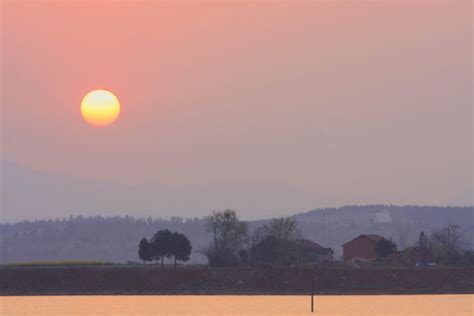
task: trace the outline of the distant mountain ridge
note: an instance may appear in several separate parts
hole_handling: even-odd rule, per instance
[[[153,233],[160,229],[168,229],[180,231],[188,235],[193,245],[192,262],[206,262],[201,252],[210,243],[210,234],[205,230],[203,218],[184,219],[179,217],[168,219],[136,218],[128,216],[122,217],[91,217],[75,216],[67,219],[28,221],[24,221],[11,224],[0,224],[0,263],[39,260],[67,260],[76,259],[99,260],[118,262],[137,261],[137,244],[142,237],[151,237]],[[333,248],[336,258],[342,254],[341,245],[361,234],[377,234],[392,239],[402,248],[415,244],[421,230],[427,233],[449,224],[459,225],[463,234],[466,248],[473,249],[474,227],[474,207],[399,206],[387,205],[370,205],[366,206],[345,206],[337,208],[318,209],[294,215],[302,228],[303,236],[324,246]],[[257,221],[249,221],[250,230],[265,223],[267,219]]]
[[[175,186],[159,183],[150,183],[135,185],[124,184],[58,174],[35,170],[10,161],[1,160],[0,176],[1,180],[0,221],[6,222],[63,217],[72,214],[112,216],[121,215],[147,216],[151,214],[155,216],[167,217],[190,212],[196,216],[203,216],[213,209],[235,208],[241,211],[245,209],[249,215],[255,214],[252,210],[259,210],[258,214],[263,217],[275,214],[284,214],[291,209],[307,209],[308,193],[302,192],[283,183],[230,182],[221,183],[183,184]],[[269,209],[268,200],[278,207]]]
[[[296,215],[303,229],[305,236],[313,240],[317,240],[334,248],[336,254],[341,254],[342,250],[339,246],[361,234],[376,234],[392,239],[402,248],[414,245],[421,231],[428,233],[434,230],[450,224],[460,226],[464,235],[466,247],[472,249],[474,233],[474,206],[462,207],[415,206],[372,205],[366,206],[346,206],[334,208],[319,209]]]

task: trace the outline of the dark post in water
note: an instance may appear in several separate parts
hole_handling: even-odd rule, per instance
[[[312,276],[311,281],[311,312],[314,312],[314,276]]]

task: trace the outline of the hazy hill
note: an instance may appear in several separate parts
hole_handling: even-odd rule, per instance
[[[308,193],[299,191],[280,183],[258,183],[253,181],[249,183],[232,182],[226,183],[181,184],[177,186],[159,183],[146,183],[138,185],[131,185],[70,176],[37,170],[9,161],[1,160],[0,187],[1,191],[0,208],[0,221],[14,222],[26,219],[30,220],[55,218],[78,214],[85,216],[94,216],[98,214],[104,216],[129,215],[144,217],[150,215],[162,217],[170,217],[177,214],[193,214],[187,216],[203,216],[213,209],[235,208],[241,211],[245,208],[247,217],[255,216],[257,209],[259,218],[263,218],[268,214],[285,214],[292,210],[304,210],[308,208]],[[270,203],[276,207],[269,207]]]
[[[416,242],[420,231],[429,232],[449,224],[456,224],[461,226],[466,243],[466,247],[473,248],[474,224],[474,207],[444,207],[422,206],[395,206],[372,205],[368,206],[348,206],[316,210],[297,215],[302,226],[305,237],[333,247],[337,255],[342,253],[341,245],[360,234],[378,234],[385,237],[390,237],[402,248],[412,245]]]
[[[0,262],[13,262],[37,260],[58,260],[75,259],[106,260],[118,262],[137,261],[137,243],[143,237],[150,237],[156,230],[165,228],[182,232],[189,236],[193,246],[192,262],[205,262],[204,257],[198,252],[210,243],[210,235],[204,230],[204,220],[199,218],[187,219],[176,217],[167,220],[163,219],[123,217],[87,217],[77,216],[66,219],[17,222],[13,224],[0,224]],[[362,233],[374,233],[389,237],[402,247],[414,244],[420,231],[430,232],[447,224],[460,224],[468,248],[473,248],[474,225],[473,221],[474,207],[448,207],[372,205],[370,206],[346,206],[338,208],[320,209],[298,214],[296,216],[303,230],[304,237],[334,249],[336,257],[340,255],[342,244]],[[264,224],[263,220],[249,222],[251,228]]]
[[[69,214],[80,213],[86,215],[104,214],[108,216],[118,214],[126,214],[138,208],[144,211],[153,209],[152,197],[157,200],[161,199],[159,192],[167,193],[163,188],[151,188],[91,180],[34,170],[9,161],[1,161],[1,194],[0,212],[2,221],[17,221],[23,219],[54,218]]]

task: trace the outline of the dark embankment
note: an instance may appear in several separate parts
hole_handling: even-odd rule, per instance
[[[474,293],[474,267],[450,268],[428,268],[424,269],[408,268],[365,268],[361,269],[341,268],[321,268],[316,270],[300,268],[243,268],[197,269],[187,268],[162,270],[156,267],[55,267],[31,268],[7,267],[0,269],[0,295],[60,295],[127,294],[305,294],[309,292],[313,274],[315,279],[315,290],[320,294],[380,294],[423,293]]]

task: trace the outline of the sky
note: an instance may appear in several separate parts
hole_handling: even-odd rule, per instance
[[[1,9],[1,157],[28,170],[79,179],[85,182],[130,186],[174,193],[163,200],[149,195],[146,202],[137,200],[129,215],[180,216],[200,216],[219,208],[236,208],[243,218],[260,218],[287,214],[321,207],[354,204],[375,204],[472,205],[473,190],[472,27],[472,1],[346,2],[278,2],[260,1],[198,2],[26,1],[2,1]],[[119,99],[122,105],[120,118],[107,128],[95,128],[81,118],[80,103],[85,94],[94,89],[110,89]],[[45,214],[40,210],[23,210],[22,217],[68,216],[78,202],[71,198],[71,208]],[[81,211],[99,214],[106,209],[108,214],[124,212],[113,199],[97,210],[91,205]],[[2,203],[2,214],[8,217],[13,210]],[[25,189],[22,198],[27,199],[32,192]],[[10,186],[3,176],[2,188]]]

